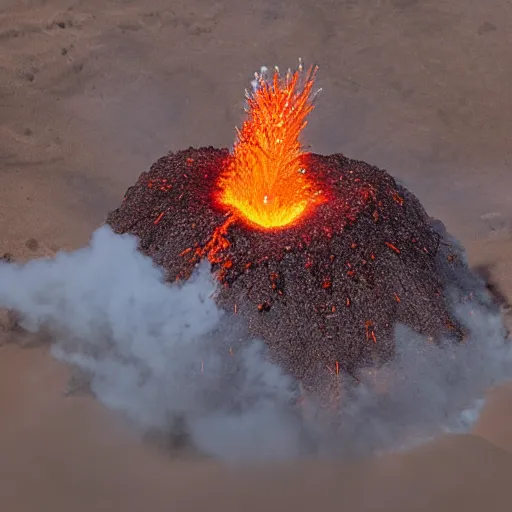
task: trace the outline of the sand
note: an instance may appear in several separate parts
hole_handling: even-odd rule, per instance
[[[508,131],[512,106],[510,51],[512,7],[504,0],[486,2],[429,0],[337,1],[292,0],[288,2],[227,0],[223,1],[2,0],[0,14],[0,255],[8,252],[20,259],[53,254],[57,249],[82,246],[136,177],[167,150],[190,146],[231,144],[234,125],[240,124],[244,90],[253,72],[263,64],[293,66],[299,56],[319,64],[319,85],[324,88],[306,135],[315,152],[340,152],[387,168],[418,195],[432,215],[441,217],[451,231],[464,242],[473,265],[487,265],[505,295],[512,296],[511,184],[512,148]],[[505,387],[491,393],[485,411],[470,436],[446,437],[412,452],[348,466],[314,463],[232,472],[213,463],[171,459],[139,442],[125,425],[88,397],[65,397],[68,370],[51,359],[46,347],[23,348],[10,344],[0,349],[0,498],[3,509],[11,511],[54,510],[198,510],[210,505],[226,511],[347,506],[354,510],[509,510],[509,476],[512,466],[512,389]]]

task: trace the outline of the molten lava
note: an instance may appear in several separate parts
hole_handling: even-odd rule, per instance
[[[320,191],[309,179],[304,161],[304,153],[298,138],[307,123],[306,118],[313,108],[313,96],[312,91],[317,67],[311,67],[306,74],[301,66],[294,72],[289,71],[283,79],[276,67],[272,80],[267,79],[264,69],[255,75],[253,94],[247,93],[247,118],[238,134],[234,149],[218,184],[220,191],[219,202],[230,209],[237,217],[259,228],[272,229],[285,227],[295,222],[313,205],[324,201]]]

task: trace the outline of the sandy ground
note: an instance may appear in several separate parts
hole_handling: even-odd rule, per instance
[[[240,124],[245,86],[261,64],[294,66],[298,57],[320,64],[319,85],[324,88],[306,137],[316,152],[343,152],[386,168],[406,183],[467,247],[473,265],[488,265],[504,293],[512,298],[512,182],[509,125],[512,107],[510,46],[512,42],[512,5],[505,0],[301,0],[248,2],[244,0],[1,0],[0,13],[0,255],[7,252],[24,259],[82,245],[141,171],[165,151],[193,145],[231,145],[234,125]],[[197,510],[212,506],[220,510],[309,510],[313,507],[343,507],[353,510],[509,510],[512,493],[508,478],[512,471],[512,390],[506,387],[491,393],[486,408],[472,435],[446,438],[412,452],[347,467],[315,463],[232,472],[209,463],[190,460],[174,461],[141,443],[107,411],[87,397],[64,397],[68,370],[53,361],[45,348],[22,349],[9,343],[0,350],[0,504],[6,511]]]

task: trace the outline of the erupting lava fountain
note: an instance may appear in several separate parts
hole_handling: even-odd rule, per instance
[[[441,223],[430,218],[416,197],[385,171],[339,154],[324,156],[304,151],[299,138],[313,105],[316,67],[305,70],[301,66],[282,77],[277,68],[270,76],[264,67],[253,82],[253,91],[247,94],[246,120],[237,135],[233,149],[191,148],[162,157],[129,188],[120,207],[108,215],[108,222],[116,233],[132,233],[140,238],[140,250],[166,269],[169,281],[186,280],[201,259],[208,258],[220,285],[215,301],[221,308],[243,317],[248,323],[250,336],[265,340],[273,360],[310,389],[321,389],[334,379],[357,379],[361,368],[383,364],[394,355],[394,325],[402,322],[434,343],[446,337],[460,342],[465,335],[447,298],[453,290],[459,301],[474,300],[481,285],[467,268],[462,248],[447,235]]]

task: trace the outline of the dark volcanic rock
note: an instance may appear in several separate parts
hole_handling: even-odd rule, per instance
[[[328,201],[318,206],[293,226],[276,231],[259,230],[234,217],[216,201],[216,184],[224,162],[229,156],[228,150],[209,147],[182,151],[162,157],[129,188],[120,207],[109,214],[107,221],[117,233],[132,233],[140,238],[140,250],[166,269],[169,281],[187,278],[215,235],[217,253],[210,252],[212,267],[222,283],[217,298],[219,306],[246,319],[251,335],[266,342],[274,359],[308,387],[315,387],[339,369],[340,375],[356,377],[359,368],[388,361],[394,355],[394,325],[404,323],[435,342],[445,335],[459,342],[465,335],[455,319],[447,297],[453,287],[459,300],[473,300],[481,285],[467,268],[462,250],[445,232],[443,225],[430,219],[416,197],[398,183],[386,172],[363,162],[351,160],[340,154],[324,156],[309,153],[302,164],[314,181],[321,184]]]

